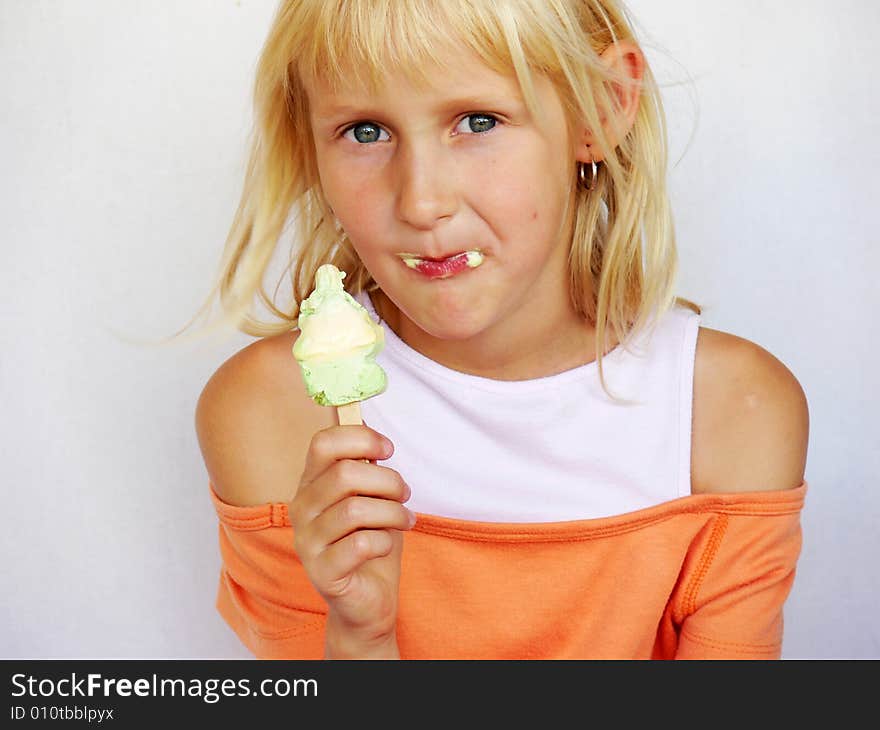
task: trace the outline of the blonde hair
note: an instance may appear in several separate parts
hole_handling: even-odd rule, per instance
[[[219,292],[227,323],[252,336],[276,335],[296,327],[300,302],[311,292],[318,266],[329,262],[348,273],[344,283],[351,294],[378,289],[329,207],[318,178],[304,81],[320,80],[333,88],[353,77],[365,88],[379,88],[385,68],[401,69],[415,85],[425,82],[423,68],[442,61],[444,52],[464,44],[500,74],[515,74],[528,109],[537,120],[543,117],[533,89],[532,72],[547,74],[564,105],[570,132],[587,125],[602,153],[593,191],[577,188],[577,161],[571,164],[572,197],[565,221],[571,232],[569,261],[571,302],[578,313],[597,328],[596,356],[602,387],[608,395],[602,365],[609,323],[622,348],[628,348],[638,333],[651,330],[663,314],[678,303],[700,312],[700,306],[673,295],[678,259],[666,183],[667,141],[661,96],[649,66],[645,66],[635,124],[614,146],[599,120],[608,109],[613,123],[621,107],[613,85],[628,86],[632,79],[614,74],[599,57],[611,44],[636,38],[624,4],[618,0],[343,0],[281,0],[259,58],[254,87],[254,119],[249,160],[241,198],[226,243],[218,275],[201,313]],[[295,223],[295,243],[285,273],[289,272],[294,298],[287,309],[279,309],[263,289],[263,276],[292,212]],[[255,293],[280,321],[265,323],[250,316]]]

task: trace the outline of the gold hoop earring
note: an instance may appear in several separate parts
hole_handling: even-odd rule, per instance
[[[595,161],[590,160],[591,172],[589,183],[586,180],[586,163],[580,162],[578,165],[578,174],[579,184],[581,188],[587,191],[592,191],[595,187],[597,176],[597,166]]]

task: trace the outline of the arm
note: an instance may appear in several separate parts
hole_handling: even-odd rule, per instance
[[[792,587],[802,543],[798,499],[784,501],[764,514],[731,511],[720,513],[706,529],[699,561],[681,595],[677,613],[681,619],[676,659],[780,659],[783,635],[783,607]]]
[[[292,527],[287,508],[295,497],[310,441],[315,432],[334,424],[332,410],[315,405],[306,393],[290,352],[296,333],[258,341],[238,352],[220,367],[203,389],[196,408],[195,423],[202,455],[215,493],[222,503],[217,505],[221,523],[220,549],[223,562],[217,608],[245,645],[259,658],[399,658],[395,636],[357,637],[327,615],[327,605],[311,584],[295,550]]]
[[[389,636],[356,638],[352,636],[336,621],[331,613],[328,617],[325,634],[324,659],[401,659],[395,633]]]
[[[703,397],[695,398],[693,479],[695,493],[738,493],[754,491],[780,491],[780,503],[762,513],[721,512],[709,527],[702,539],[700,560],[682,596],[678,613],[682,624],[677,658],[779,658],[781,652],[784,604],[793,582],[802,543],[798,499],[781,493],[803,485],[809,429],[807,400],[798,381],[780,361],[754,343],[710,330],[700,332],[694,389]]]
[[[806,396],[799,382],[783,363],[755,343],[726,333],[701,327],[698,336],[694,374],[692,454],[692,492],[697,493],[734,493],[795,488],[804,481],[809,434],[809,414]]]
[[[205,466],[216,493],[228,504],[243,506],[288,502],[294,497],[305,460],[305,449],[314,430],[324,427],[318,419],[321,414],[307,396],[296,372],[288,344],[294,341],[289,334],[253,342],[222,364],[207,382],[198,400],[195,415],[195,426]]]

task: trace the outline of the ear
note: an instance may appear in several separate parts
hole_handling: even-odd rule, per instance
[[[602,110],[601,119],[602,127],[612,144],[616,147],[633,126],[638,110],[642,82],[646,62],[640,47],[631,41],[620,41],[606,49],[600,57],[605,66],[617,75],[626,77],[628,81],[626,85],[610,81],[621,107],[618,119],[619,129],[615,131],[606,110]],[[600,161],[604,156],[597,146],[597,138],[588,127],[584,127],[576,149],[576,159],[581,162]]]

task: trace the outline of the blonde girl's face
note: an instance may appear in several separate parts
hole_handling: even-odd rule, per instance
[[[401,314],[426,337],[461,340],[495,332],[500,337],[518,327],[528,327],[544,314],[552,321],[568,304],[568,287],[566,275],[567,242],[558,231],[572,187],[574,166],[561,103],[549,79],[535,74],[536,92],[547,118],[544,128],[530,116],[515,79],[490,71],[480,59],[463,51],[429,74],[431,85],[425,92],[410,85],[403,74],[390,73],[380,94],[371,96],[353,86],[334,93],[322,85],[307,88],[318,170],[325,196],[367,269]],[[424,264],[412,269],[406,258],[438,259],[469,251],[480,251],[482,264],[461,269]]]

